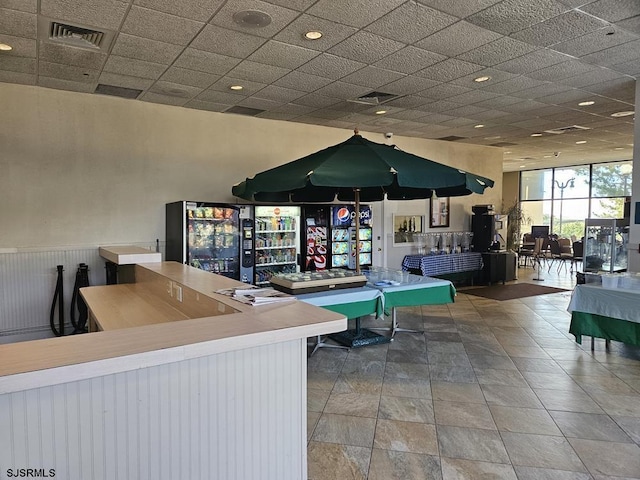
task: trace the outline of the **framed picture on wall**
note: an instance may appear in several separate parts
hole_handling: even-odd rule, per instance
[[[435,197],[430,200],[430,228],[449,227],[450,200],[449,197],[443,197],[439,198]]]

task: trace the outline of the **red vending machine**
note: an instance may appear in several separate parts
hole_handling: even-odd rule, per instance
[[[331,257],[329,249],[329,219],[331,212],[331,207],[326,205],[305,205],[302,209],[302,213],[304,225],[301,240],[301,251],[302,259],[301,266],[303,271],[321,271],[331,268]]]
[[[360,205],[359,220],[360,221],[356,222],[355,206],[351,205],[332,206],[331,225],[331,264],[332,268],[343,268],[356,269],[355,257],[356,253],[356,225],[358,225],[359,231],[359,238],[360,266],[367,266],[372,264],[372,212],[369,205]]]

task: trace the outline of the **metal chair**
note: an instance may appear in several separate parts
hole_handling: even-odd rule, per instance
[[[575,241],[572,245],[572,256],[571,261],[570,272],[573,272],[574,265],[576,265],[576,272],[577,270],[577,262],[583,262],[583,241]]]
[[[550,252],[551,263],[549,265],[549,272],[551,268],[555,261],[559,262],[557,269],[557,272],[560,273],[561,268],[564,266],[566,272],[566,261],[574,259],[572,253],[563,253],[562,248],[558,240],[552,239],[549,244]]]

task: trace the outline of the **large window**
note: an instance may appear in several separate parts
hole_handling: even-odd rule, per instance
[[[549,225],[551,232],[562,237],[582,237],[584,233],[584,219],[589,218],[623,218],[625,198],[631,196],[632,174],[632,161],[616,162],[520,172],[520,199],[523,212],[533,225]],[[528,231],[527,227],[522,227],[523,232]]]

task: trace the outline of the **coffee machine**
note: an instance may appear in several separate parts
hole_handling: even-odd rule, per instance
[[[507,227],[508,216],[504,215],[496,215],[493,205],[476,205],[472,207],[472,213],[473,251],[477,252],[498,251],[503,251],[506,249]]]

